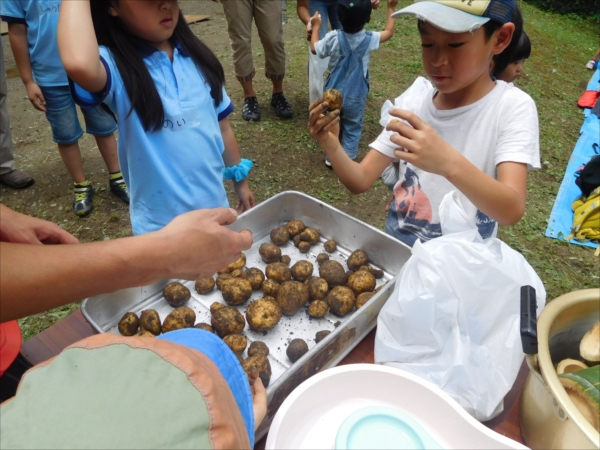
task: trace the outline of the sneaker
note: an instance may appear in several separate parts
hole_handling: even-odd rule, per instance
[[[86,185],[74,184],[74,196],[73,211],[77,216],[84,217],[90,214],[93,209],[93,197],[95,192],[91,184]]]
[[[111,192],[123,202],[129,205],[130,201],[129,192],[128,194],[128,189],[122,176],[121,177],[114,179],[109,180],[109,183]]]
[[[28,187],[34,184],[34,180],[31,176],[24,172],[16,169],[8,173],[0,175],[0,182],[14,189],[23,189]]]
[[[285,97],[283,93],[274,93],[271,100],[271,105],[275,110],[275,114],[279,117],[283,119],[287,119],[292,118],[293,114],[292,108],[291,106]]]
[[[249,121],[260,121],[261,117],[259,109],[258,101],[256,97],[249,97],[244,99],[244,104],[242,112],[242,116],[244,120]]]

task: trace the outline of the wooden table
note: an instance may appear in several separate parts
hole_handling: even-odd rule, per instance
[[[86,337],[97,333],[87,322],[79,310],[31,339],[23,344],[22,353],[32,364],[37,364],[57,355],[66,347]],[[525,362],[523,363],[514,386],[504,399],[504,411],[496,419],[483,423],[493,430],[518,442],[523,443],[519,418],[520,403],[522,390],[529,370]],[[372,330],[339,364],[374,363],[374,348],[375,330]],[[260,450],[264,449],[266,438],[256,443],[255,450]]]

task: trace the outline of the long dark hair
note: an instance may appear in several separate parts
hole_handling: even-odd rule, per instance
[[[157,131],[162,128],[164,119],[164,108],[159,94],[143,59],[144,54],[153,49],[149,43],[129,33],[122,24],[120,18],[109,15],[109,9],[112,2],[104,0],[90,0],[92,18],[98,43],[105,46],[111,51],[123,81],[132,106],[128,116],[135,110],[140,118],[146,131]],[[225,75],[221,63],[211,50],[195,36],[185,21],[183,14],[180,9],[178,22],[169,41],[174,47],[177,43],[191,57],[195,64],[210,86],[213,100],[217,106],[223,99],[222,88],[225,83]]]

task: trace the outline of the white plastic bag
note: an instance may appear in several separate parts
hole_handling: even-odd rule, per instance
[[[423,244],[417,241],[412,250],[412,256],[403,267],[393,293],[379,314],[375,346],[375,362],[400,368],[436,384],[456,400],[469,413],[480,421],[490,420],[503,410],[503,399],[514,383],[523,360],[523,355],[519,330],[520,318],[520,287],[528,284],[535,288],[539,315],[546,299],[545,289],[540,279],[522,255],[498,239],[492,238],[484,241],[478,233],[475,223],[475,207],[463,196],[453,191],[445,196],[440,207],[440,219],[444,235]]]
[[[321,59],[320,57],[312,53],[309,45],[309,98],[310,104],[323,96],[324,84],[324,75],[328,67],[330,57]]]

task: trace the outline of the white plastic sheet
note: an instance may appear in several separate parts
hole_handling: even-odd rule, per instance
[[[309,46],[308,52],[309,54],[309,98],[310,104],[323,96],[324,84],[324,75],[328,67],[330,57],[321,59],[320,57],[312,53]]]
[[[375,343],[375,362],[400,368],[436,384],[451,396],[469,413],[480,421],[490,420],[503,410],[503,399],[514,383],[523,360],[519,328],[520,320],[520,287],[528,284],[535,288],[539,315],[546,299],[546,293],[541,280],[522,255],[498,239],[492,238],[484,241],[478,233],[474,220],[476,209],[464,196],[454,191],[445,196],[440,207],[440,218],[444,235],[423,244],[415,242],[411,257],[402,270],[394,291],[380,312]]]

